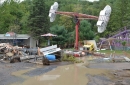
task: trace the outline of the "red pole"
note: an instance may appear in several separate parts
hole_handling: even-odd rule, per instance
[[[79,46],[78,45],[79,33],[78,31],[80,22],[78,19],[78,23],[77,21],[75,28],[76,34],[75,46],[75,49],[78,50],[79,48],[78,49]]]

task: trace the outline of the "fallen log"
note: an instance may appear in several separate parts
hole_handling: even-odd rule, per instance
[[[27,55],[25,56],[21,56],[20,59],[21,61],[26,60],[37,58],[41,57],[40,56],[34,55]]]
[[[15,57],[11,59],[10,58],[10,63],[21,62],[21,61],[20,57]]]

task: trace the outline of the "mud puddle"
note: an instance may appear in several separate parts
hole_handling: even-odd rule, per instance
[[[66,65],[65,61],[64,63],[63,61],[61,65],[61,63],[56,63],[49,66],[44,66],[41,68],[32,69],[27,71],[18,72],[14,72],[13,75],[20,77],[23,75],[26,75],[23,78],[25,77],[26,79],[25,81],[21,83],[17,82],[10,85],[87,85],[90,79],[88,75],[94,76],[97,75],[106,76],[110,78],[112,78],[112,76],[111,76],[109,71],[108,70],[100,69],[93,69],[87,68],[84,66],[80,64],[72,64]],[[18,74],[20,75],[15,75]]]
[[[29,66],[28,68],[27,66],[23,68],[25,69],[17,71],[11,73],[11,75],[17,77],[19,79],[21,80],[17,80],[17,83],[16,80],[14,84],[13,82],[13,85],[20,85],[19,82],[20,84],[22,79],[22,81],[31,78],[29,77],[33,77],[41,75],[54,69],[58,67],[58,66],[62,66],[72,64],[72,62],[52,62],[54,63],[50,63],[52,64],[48,66],[45,66],[37,64],[33,64],[33,66],[31,67]],[[30,64],[32,63],[28,63],[26,64]],[[12,85],[12,84],[8,84],[11,85]]]

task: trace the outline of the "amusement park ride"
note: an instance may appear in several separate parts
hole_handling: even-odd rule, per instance
[[[78,40],[79,36],[78,29],[80,24],[80,20],[82,19],[86,19],[99,20],[97,22],[98,32],[101,33],[105,31],[106,29],[107,23],[108,23],[111,12],[111,7],[109,5],[105,5],[107,6],[102,10],[101,9],[99,17],[91,15],[83,14],[82,13],[68,12],[57,11],[58,9],[58,4],[59,3],[55,2],[54,3],[51,7],[49,12],[50,22],[53,22],[55,20],[56,14],[68,16],[74,18],[76,22],[75,28],[76,32],[75,47],[76,50],[78,50]]]

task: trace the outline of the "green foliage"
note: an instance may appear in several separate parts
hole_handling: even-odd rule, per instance
[[[57,30],[60,32],[56,32],[54,28],[54,33],[58,34],[58,38],[53,41],[55,41],[54,43],[64,44],[65,43],[74,43],[75,39],[75,23],[73,23],[73,18],[71,18],[64,16],[58,15],[56,16],[56,20],[52,23],[49,22],[49,16],[48,18],[49,10],[50,6],[56,1],[54,0],[25,0],[22,2],[21,3],[16,0],[4,0],[6,1],[2,4],[0,4],[0,33],[2,34],[7,32],[8,31],[13,31],[17,33],[29,33],[36,38],[39,39],[41,38],[40,35],[49,32],[50,28],[49,30],[50,26],[52,28],[57,24],[61,26],[63,26],[58,28],[65,32],[62,35],[60,30]],[[79,29],[80,33],[80,37],[79,37],[81,41],[87,39],[93,39],[94,37],[95,32],[97,35],[95,38],[97,42],[97,36],[101,37],[105,37],[109,35],[110,34],[114,35],[119,29],[130,24],[130,0],[101,0],[98,2],[92,2],[76,0],[57,0],[57,1],[59,4],[59,11],[72,12],[76,12],[90,15],[99,16],[100,10],[102,10],[107,4],[111,6],[112,8],[112,12],[110,18],[110,20],[108,24],[105,32],[100,34],[101,33],[97,33],[97,29],[96,24],[97,20],[92,20],[84,21],[86,20],[81,21],[80,27]],[[53,34],[53,31],[51,31],[52,32]]]
[[[69,61],[75,63],[85,63],[83,61],[77,58],[72,55],[66,54],[65,53],[62,59],[64,61]]]
[[[47,6],[44,2],[46,1],[42,0],[33,0],[33,5],[31,7],[29,19],[29,23],[28,21],[30,27],[30,31],[33,36],[37,39],[40,39],[40,35],[43,34],[47,33],[49,31],[48,27],[49,29],[49,21],[47,15],[48,17],[48,12],[49,10]]]
[[[130,1],[130,0],[123,0],[125,1],[121,0],[117,0],[115,4],[116,7],[115,8],[117,9],[115,13],[116,15],[117,13],[118,18],[117,16],[118,21],[116,22],[119,22],[120,26],[122,27],[126,26],[128,22],[130,22],[129,20],[130,18],[128,18],[130,14],[129,11],[130,13],[130,7],[129,9],[130,3],[129,5]],[[122,6],[122,4],[123,4],[123,5]]]
[[[97,42],[99,42],[100,38],[98,35],[94,37],[94,40]]]
[[[124,47],[126,45],[126,41],[123,41],[122,44]]]
[[[75,61],[75,57],[71,55],[64,55],[62,60],[65,61],[69,61],[74,62]]]
[[[74,44],[75,36],[75,31],[71,32],[68,32],[67,34],[68,38],[67,36],[67,42],[72,44],[73,42]]]
[[[59,23],[58,21],[59,25],[64,25],[66,29],[70,32],[72,32],[74,30],[73,23],[72,19],[69,17],[64,16],[60,16],[59,19]]]
[[[115,0],[115,3],[114,1],[112,5],[111,3],[112,11],[112,12],[109,23],[108,22],[107,31],[106,29],[107,33],[104,35],[109,35],[110,33],[114,34],[114,32],[118,31],[118,30],[123,28],[121,27],[128,26],[130,23],[130,7],[129,9],[130,5],[130,0]]]
[[[20,6],[22,10],[23,14],[23,15],[20,21],[21,25],[20,23],[21,29],[20,27],[19,33],[26,34],[30,33],[30,30],[28,24],[28,19],[30,15],[30,9],[32,5],[32,0],[24,0],[24,1],[20,3]]]
[[[92,40],[94,37],[94,33],[91,29],[91,25],[88,21],[84,20],[83,19],[80,23],[79,31],[80,37],[80,39],[81,41],[86,40]]]
[[[67,40],[68,36],[67,35],[67,31],[64,26],[54,25],[56,26],[54,26],[50,28],[50,32],[58,36],[53,38],[52,37],[53,44],[64,45]]]
[[[9,0],[11,1],[7,0],[0,6],[0,16],[1,14],[0,19],[0,33],[6,33],[7,31],[11,31],[18,32],[18,31],[20,28],[20,21],[23,15],[23,13],[21,9],[19,4],[18,3],[18,2],[13,1],[15,0]]]

